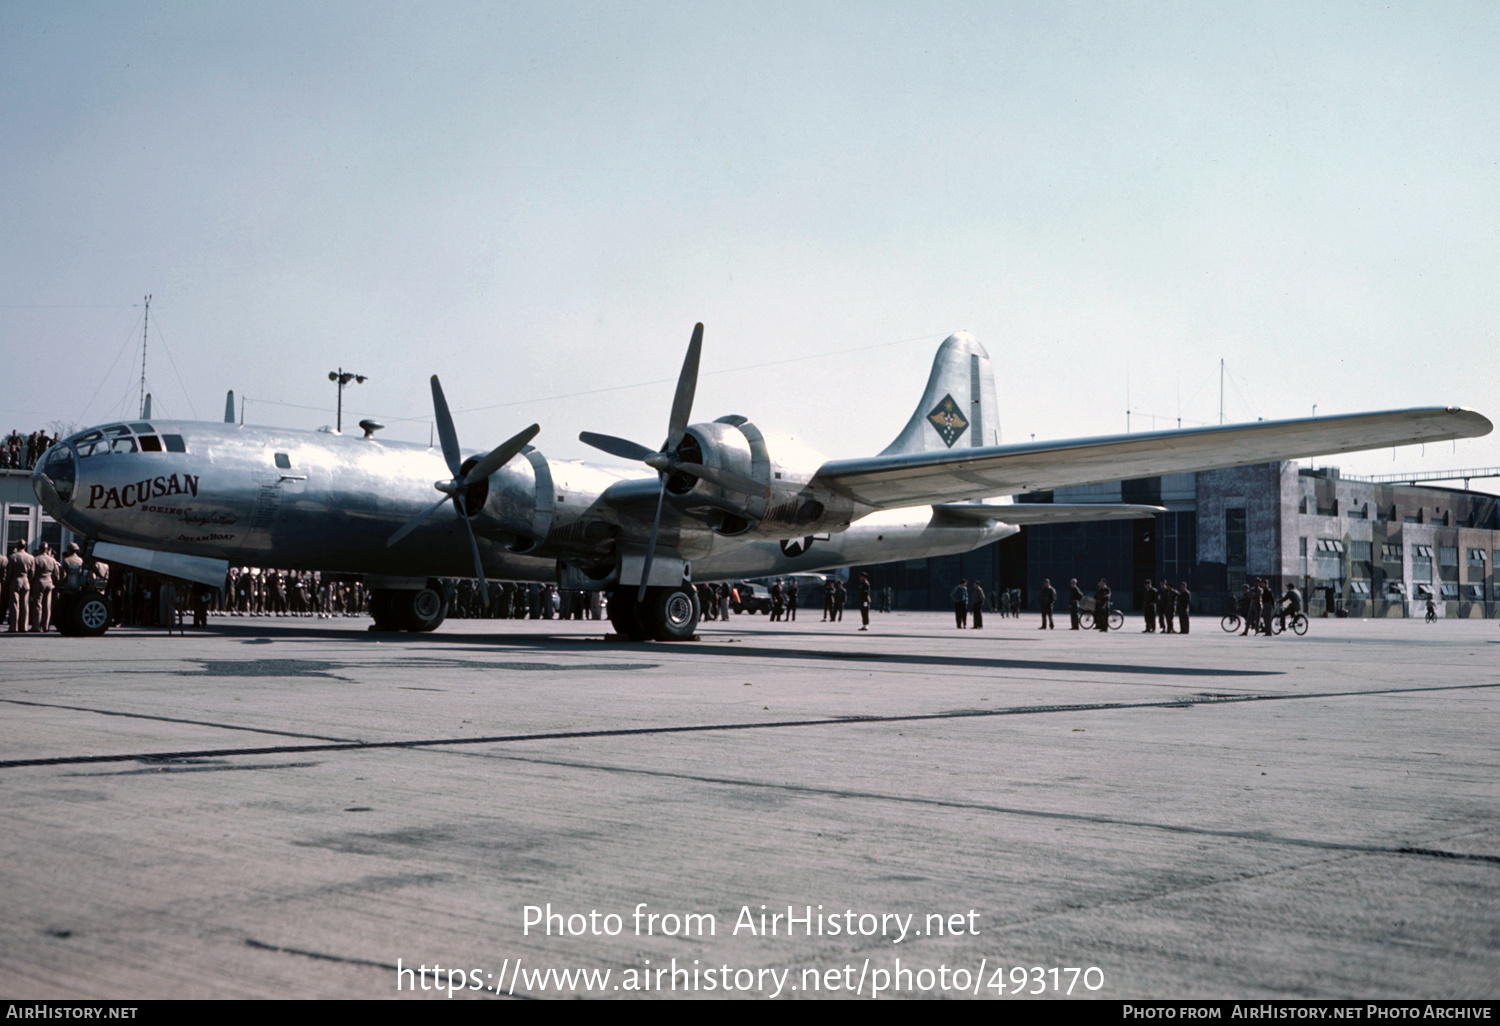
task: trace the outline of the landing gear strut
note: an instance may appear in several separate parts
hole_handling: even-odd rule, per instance
[[[614,588],[609,595],[609,617],[618,635],[629,640],[687,641],[692,639],[699,621],[700,609],[696,589],[688,583],[676,586],[648,588],[644,600],[637,601],[638,589],[634,586]]]

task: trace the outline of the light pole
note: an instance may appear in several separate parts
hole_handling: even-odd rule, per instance
[[[336,427],[336,431],[341,432],[342,400],[342,388],[352,380],[360,384],[367,380],[366,376],[344,371],[340,367],[339,371],[328,373],[329,380],[337,383],[338,389],[338,409]]]

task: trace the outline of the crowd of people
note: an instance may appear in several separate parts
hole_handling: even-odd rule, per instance
[[[0,442],[0,469],[16,469],[31,470],[45,451],[59,440],[58,436],[49,436],[43,431],[39,430],[23,436],[17,429],[13,431]]]
[[[10,633],[46,633],[52,625],[52,601],[55,590],[67,581],[69,575],[84,572],[84,563],[76,543],[70,544],[60,558],[52,552],[51,546],[43,541],[34,555],[23,542],[15,542],[0,557],[0,612]]]
[[[1248,636],[1252,631],[1257,634],[1272,635],[1278,632],[1272,629],[1279,619],[1281,629],[1285,629],[1286,618],[1302,611],[1303,601],[1300,591],[1291,583],[1287,584],[1285,596],[1278,602],[1270,583],[1263,578],[1243,585],[1242,594],[1237,600],[1237,612],[1245,627],[1240,636]]]

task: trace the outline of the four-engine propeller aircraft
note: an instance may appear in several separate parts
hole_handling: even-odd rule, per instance
[[[877,456],[830,461],[788,437],[768,434],[742,415],[690,424],[703,335],[701,323],[693,332],[660,449],[588,431],[580,439],[614,456],[644,464],[640,471],[551,459],[531,445],[535,424],[485,454],[462,450],[438,379],[431,381],[440,449],[378,439],[371,425],[363,437],[219,423],[143,421],[100,426],[73,435],[50,449],[34,469],[33,485],[48,514],[91,542],[97,557],[178,578],[221,586],[228,564],[364,574],[378,627],[430,631],[447,612],[440,578],[475,578],[557,582],[566,589],[609,589],[611,621],[624,637],[673,640],[691,637],[699,619],[698,599],[690,582],[779,575],[968,551],[1015,533],[1025,523],[1151,516],[1158,507],[989,503],[982,499],[1083,484],[1484,435],[1493,425],[1478,412],[1440,407],[1014,445],[998,445],[998,410],[988,354],[970,334],[956,333],[939,346],[922,400],[899,436]],[[73,629],[102,634],[98,607]]]

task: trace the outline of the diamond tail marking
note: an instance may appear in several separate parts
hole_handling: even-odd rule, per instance
[[[939,404],[927,416],[927,420],[931,423],[947,447],[951,448],[969,427],[969,422],[963,415],[959,406],[950,394],[946,394]]]

